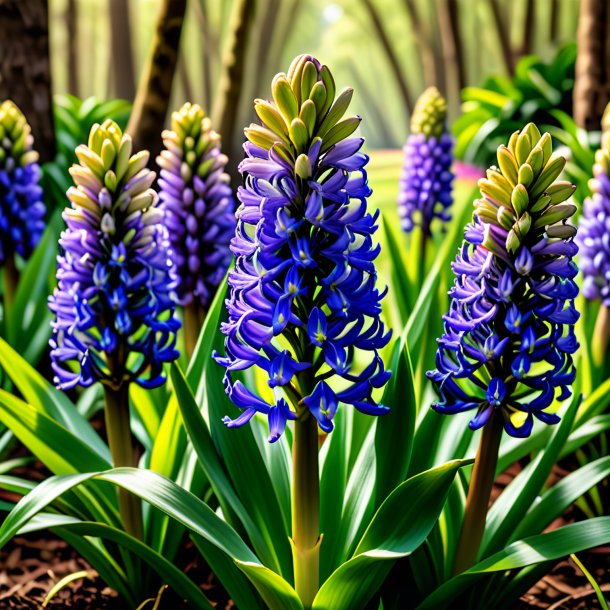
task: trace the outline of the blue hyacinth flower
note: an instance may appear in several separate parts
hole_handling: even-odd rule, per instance
[[[236,419],[224,418],[229,427],[245,425],[257,412],[269,417],[269,442],[277,441],[287,422],[307,412],[314,416],[322,430],[330,433],[339,403],[350,405],[365,413],[379,416],[388,410],[377,402],[375,392],[386,383],[390,375],[377,353],[391,338],[380,319],[382,294],[376,287],[377,274],[374,262],[380,249],[372,240],[378,215],[367,212],[367,199],[370,194],[365,167],[369,159],[361,150],[363,138],[351,137],[360,122],[359,116],[344,118],[353,90],[345,89],[335,100],[335,85],[328,68],[307,54],[295,59],[287,74],[277,74],[272,85],[273,101],[256,100],[255,108],[261,122],[246,129],[245,158],[239,167],[245,183],[238,190],[237,228],[230,247],[235,256],[235,267],[229,274],[228,321],[221,326],[225,337],[226,356],[216,355],[217,361],[227,369],[225,384],[228,395],[243,412]],[[266,376],[269,390],[262,396],[248,388],[235,374],[255,366]]]

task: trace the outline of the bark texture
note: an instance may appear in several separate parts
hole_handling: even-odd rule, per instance
[[[230,159],[227,169],[234,185],[238,179],[237,160],[240,155],[236,155],[233,147],[241,146],[241,140],[237,133],[237,119],[241,94],[245,80],[245,66],[249,40],[254,20],[255,0],[236,0],[233,9],[229,44],[223,62],[223,70],[212,117],[214,128],[221,136]]]
[[[48,8],[46,0],[0,0],[0,100],[12,99],[23,112],[31,126],[36,148],[42,163],[55,157],[55,142],[53,122],[52,95],[48,29]]]
[[[68,0],[66,12],[66,26],[68,38],[67,44],[68,52],[68,91],[73,95],[79,97],[79,85],[78,46],[78,17],[77,0]]]
[[[131,24],[128,0],[108,0],[110,9],[112,54],[113,66],[112,71],[115,83],[115,97],[132,100],[135,93],[135,83],[133,49],[131,43]]]
[[[169,106],[172,86],[177,64],[181,33],[186,7],[186,0],[162,0],[155,33],[144,72],[141,79],[127,129],[134,142],[134,150],[150,150],[152,163],[162,148],[161,134]]]
[[[577,35],[578,49],[576,64],[576,74],[574,88],[574,119],[577,125],[588,130],[599,130],[601,118],[610,93],[609,54],[610,49],[609,28],[610,7],[607,0],[581,0]]]
[[[414,106],[413,97],[403,72],[401,63],[396,53],[393,48],[388,35],[382,22],[379,12],[373,3],[373,0],[362,0],[371,20],[371,24],[375,32],[377,38],[383,49],[391,68],[400,91],[403,102],[409,114],[411,114]]]

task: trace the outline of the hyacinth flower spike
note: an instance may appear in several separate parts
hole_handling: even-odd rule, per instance
[[[18,274],[15,258],[16,254],[23,259],[28,259],[36,247],[45,228],[44,220],[46,209],[42,201],[43,192],[40,185],[41,171],[37,162],[38,154],[33,148],[33,140],[30,127],[21,111],[12,101],[8,100],[0,104],[0,203],[1,207],[0,220],[0,264],[3,268],[4,284],[4,308],[10,310],[18,281]]]
[[[453,202],[452,187],[454,176],[451,171],[453,140],[447,129],[447,103],[436,87],[429,87],[418,99],[411,119],[410,134],[404,147],[404,164],[399,185],[398,208],[402,229],[411,235],[412,259],[421,261],[421,266],[425,264],[426,246],[432,235],[432,225],[435,220],[442,226],[450,220],[449,209]]]
[[[145,151],[132,154],[132,141],[112,120],[92,127],[87,146],[81,145],[75,150],[80,163],[69,170],[76,185],[67,190],[71,205],[62,212],[67,228],[61,234],[57,274],[58,286],[50,300],[50,307],[55,316],[50,346],[56,386],[63,390],[79,386],[86,387],[99,380],[104,387],[106,428],[114,466],[132,466],[134,453],[131,438],[129,410],[129,383],[136,383],[144,388],[157,387],[165,381],[162,365],[177,358],[175,335],[179,327],[171,294],[175,287],[166,228],[155,191],[150,188],[156,175],[147,168],[149,153]],[[119,495],[121,513],[126,530],[141,539],[142,531],[140,502],[136,497],[120,488]]]
[[[210,121],[200,106],[188,103],[172,114],[171,129],[162,132],[165,148],[156,161],[160,168],[159,189],[160,206],[164,213],[164,221],[167,228],[177,277],[176,300],[184,309],[184,331],[187,353],[190,357],[194,349],[205,314],[217,288],[224,277],[232,259],[229,245],[235,229],[235,205],[228,174],[224,171],[228,158],[220,152],[220,137],[211,127]]]
[[[588,300],[601,300],[591,347],[592,359],[598,368],[604,365],[610,339],[610,104],[608,104],[602,120],[602,140],[600,149],[596,152],[593,170],[593,179],[588,182],[593,195],[583,203],[583,214],[579,221],[578,241],[580,250],[580,263],[584,279],[583,284],[583,294]]]
[[[296,590],[306,608],[310,608],[319,586],[319,503],[318,428],[330,434],[339,402],[370,415],[383,415],[388,409],[377,403],[372,393],[390,378],[377,352],[390,340],[380,319],[382,294],[376,289],[375,259],[380,249],[372,241],[377,215],[367,213],[367,198],[370,194],[365,166],[369,158],[360,151],[364,140],[352,136],[361,119],[356,116],[343,118],[353,94],[348,88],[335,97],[335,84],[329,69],[308,54],[295,58],[287,74],[277,74],[272,83],[273,101],[255,100],[255,110],[261,122],[246,129],[245,158],[239,167],[245,181],[238,191],[237,229],[230,246],[237,259],[229,277],[228,320],[224,325],[226,356],[216,355],[217,361],[228,369],[225,379],[227,393],[242,413],[235,419],[225,418],[227,427],[244,426],[257,412],[268,417],[269,442],[276,442],[290,421],[295,421],[292,442],[292,539]],[[254,366],[267,378],[268,390],[262,397],[233,376]],[[354,368],[355,353],[368,363],[360,373]]]
[[[466,228],[464,242],[453,265],[456,280],[450,292],[451,302],[449,312],[444,316],[445,332],[438,342],[435,370],[427,372],[441,397],[432,407],[440,413],[451,414],[473,410],[470,429],[483,429],[469,489],[463,526],[455,561],[456,574],[468,568],[477,560],[503,431],[517,438],[530,435],[535,419],[547,424],[558,423],[557,404],[570,396],[575,373],[572,355],[578,347],[573,327],[579,316],[573,306],[578,290],[574,279],[578,271],[573,259],[578,249],[574,240],[576,228],[567,222],[577,208],[567,202],[575,187],[569,183],[557,180],[566,163],[564,158],[552,152],[550,134],[542,135],[532,123],[521,131],[513,134],[508,145],[498,148],[498,167],[491,167],[479,182],[482,197],[475,202],[473,221]]]

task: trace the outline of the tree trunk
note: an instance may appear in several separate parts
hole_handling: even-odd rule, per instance
[[[186,7],[186,0],[163,0],[159,12],[156,31],[151,47],[144,72],[141,78],[133,108],[126,131],[132,136],[134,143],[134,150],[150,150],[152,163],[162,148],[161,132],[164,126],[170,100],[173,79],[177,63],[181,33]]]
[[[239,104],[245,78],[245,66],[249,40],[254,20],[255,0],[236,0],[233,9],[229,44],[224,58],[222,75],[213,109],[213,122],[214,128],[221,136],[226,150],[230,153],[227,170],[235,185],[238,179],[237,165],[239,161],[237,151],[238,142],[237,125],[237,119]]]
[[[412,32],[415,37],[421,59],[423,78],[426,87],[433,85],[440,87],[438,71],[434,52],[428,33],[428,28],[425,27],[421,20],[414,0],[404,0],[405,7],[409,16]]]
[[[109,0],[111,28],[112,60],[113,65],[111,69],[114,76],[115,92],[116,97],[124,99],[133,100],[135,91],[134,61],[131,40],[132,36],[128,0]]]
[[[184,97],[184,101],[193,102],[194,98],[194,93],[188,68],[184,53],[180,52],[178,59],[178,67],[177,67]]]
[[[508,26],[505,21],[502,14],[502,9],[498,0],[490,0],[490,2],[497,38],[500,45],[502,56],[507,73],[512,76],[514,73],[514,65],[512,53],[510,45]]]
[[[25,115],[32,129],[36,147],[42,163],[55,157],[55,142],[53,121],[52,95],[48,29],[48,8],[46,0],[0,0],[0,89],[0,100],[12,99]]]
[[[458,0],[441,0],[438,10],[438,19],[443,55],[446,67],[447,81],[447,89],[446,93],[450,109],[459,109],[460,93],[465,84],[464,62],[461,36],[459,25]]]
[[[247,92],[246,101],[266,96],[273,76],[280,70],[285,68],[278,65],[271,66],[270,58],[274,57],[276,65],[283,54],[273,56],[271,52],[274,46],[275,40],[281,33],[278,25],[281,21],[281,0],[265,0],[258,3],[258,13],[260,17],[258,26],[251,35],[252,41],[251,49],[249,53],[250,58],[247,63],[247,78],[244,83],[245,91]],[[247,109],[241,104],[238,116],[241,123],[250,123],[256,116],[252,104],[248,103]],[[295,23],[291,15],[291,24]]]
[[[399,61],[397,56],[391,44],[382,22],[379,14],[372,1],[373,0],[361,0],[367,10],[377,37],[383,49],[394,75],[402,97],[403,102],[410,115],[413,109],[413,99]]]
[[[68,0],[66,12],[66,19],[68,58],[68,92],[79,98],[78,50],[77,0]]]
[[[215,63],[218,55],[218,44],[219,46],[218,34],[209,25],[208,13],[205,0],[199,0],[194,3],[196,12],[195,14],[200,26],[203,39],[203,95],[204,109],[207,115],[211,112],[212,101],[212,67]]]
[[[524,19],[523,30],[523,36],[519,56],[530,54],[532,51],[533,35],[536,15],[535,4],[535,0],[527,0],[526,10]]]
[[[551,43],[557,43],[559,39],[559,30],[561,10],[560,4],[560,0],[551,0],[551,4],[550,25],[550,30],[549,34]]]
[[[268,63],[268,70],[267,75],[271,78],[280,68],[279,62],[284,55],[284,51],[291,35],[291,24],[296,23],[300,12],[303,8],[303,4],[302,0],[293,0],[290,2],[281,2],[280,10],[278,11],[277,30],[277,34],[272,41],[271,46],[271,51],[269,55],[274,61]],[[270,81],[264,85],[270,91]]]
[[[581,0],[577,34],[578,50],[576,65],[576,74],[574,88],[574,120],[578,126],[588,130],[598,130],[603,112],[610,92],[609,84],[608,55],[608,19],[610,12],[607,0]]]

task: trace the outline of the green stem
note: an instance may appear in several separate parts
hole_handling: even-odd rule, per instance
[[[473,468],[467,498],[463,524],[455,558],[454,575],[459,574],[471,567],[476,562],[484,532],[489,501],[494,480],[499,448],[503,430],[502,417],[501,413],[495,410],[489,422],[484,426]]]
[[[4,266],[4,308],[5,312],[4,315],[6,321],[13,306],[19,280],[19,272],[17,269],[14,255],[10,254],[6,259]]]
[[[417,287],[420,291],[426,277],[426,263],[427,247],[430,236],[429,229],[421,227],[420,232],[420,237],[421,241],[419,247],[420,245],[419,258],[420,256],[419,265],[419,274]]]
[[[320,498],[318,452],[318,429],[316,420],[307,409],[302,409],[295,423],[292,450],[293,479],[292,484],[292,529],[295,588],[306,610],[311,607],[319,587],[319,569],[320,529],[319,520]]]
[[[184,307],[183,311],[184,319],[184,336],[186,353],[189,361],[194,353],[202,325],[202,318],[200,309],[194,301]]]
[[[596,367],[600,367],[604,364],[608,347],[610,340],[610,311],[605,305],[601,304],[598,313],[591,345],[591,353],[593,361]]]
[[[117,390],[104,383],[106,429],[112,460],[114,467],[135,466],[130,423],[128,388],[128,383],[122,383]],[[119,507],[124,526],[127,533],[141,540],[143,536],[141,505],[139,498],[122,488],[118,488]]]

